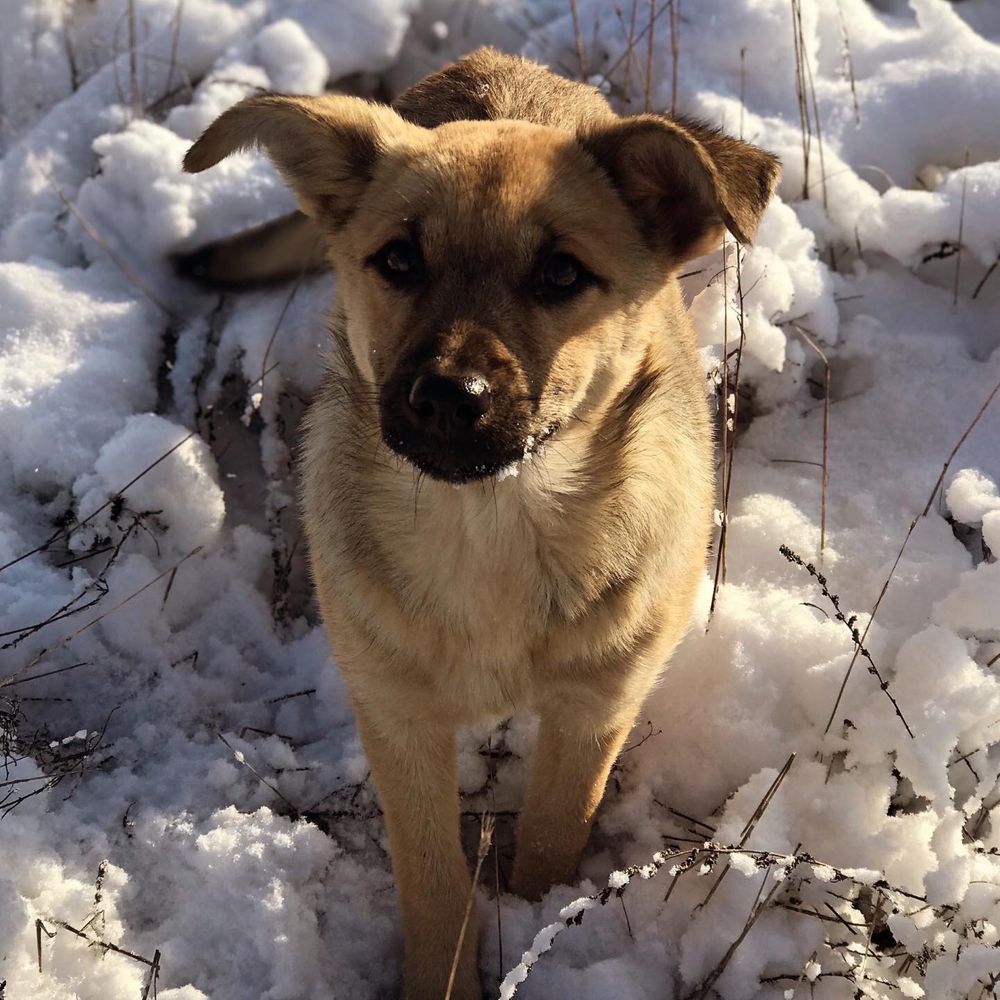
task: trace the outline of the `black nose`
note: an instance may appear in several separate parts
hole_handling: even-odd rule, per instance
[[[491,405],[490,387],[486,379],[478,374],[446,375],[426,373],[417,377],[410,390],[409,403],[411,416],[419,427],[443,436],[471,431],[476,423],[487,413]]]

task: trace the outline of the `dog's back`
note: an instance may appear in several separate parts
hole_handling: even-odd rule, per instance
[[[615,114],[603,95],[594,87],[554,75],[539,65],[517,56],[506,55],[487,47],[482,47],[460,60],[416,83],[397,98],[392,106],[400,115],[415,124],[430,128],[452,121],[513,119],[573,131],[614,118]]]

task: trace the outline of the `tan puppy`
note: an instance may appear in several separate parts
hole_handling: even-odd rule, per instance
[[[561,79],[527,61],[482,49],[412,88],[391,108],[348,97],[252,96],[224,113],[186,154],[185,169],[200,172],[238,149],[259,145],[274,159],[306,214],[272,226],[274,266],[245,259],[229,275],[268,276],[307,263],[317,231],[339,282],[328,374],[310,413],[304,450],[302,502],[319,600],[333,652],[346,679],[385,816],[404,920],[406,998],[443,998],[470,892],[470,874],[459,841],[455,741],[458,726],[523,710],[541,716],[535,761],[520,819],[513,889],[531,899],[573,878],[611,767],[648,692],[688,625],[709,539],[713,501],[712,445],[703,375],[675,276],[682,262],[719,244],[724,226],[742,240],[750,239],[778,176],[775,157],[703,126],[649,115],[620,119],[595,89]],[[480,997],[474,917],[458,956],[453,998]],[[219,277],[225,252],[200,259]]]

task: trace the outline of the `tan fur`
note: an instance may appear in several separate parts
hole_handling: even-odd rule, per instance
[[[322,270],[328,266],[326,239],[311,218],[298,211],[201,248],[192,253],[183,253],[175,256],[176,267],[183,275],[216,284],[237,286],[263,283],[295,278],[302,274]]]
[[[402,910],[405,944],[404,995],[412,1000],[443,997],[471,882],[459,839],[454,739],[458,726],[524,710],[540,715],[538,747],[520,820],[513,889],[531,899],[573,876],[609,771],[650,688],[687,627],[709,537],[713,499],[711,436],[698,354],[674,275],[681,262],[717,242],[724,224],[749,239],[778,175],[774,157],[699,125],[649,116],[619,120],[596,90],[558,78],[526,61],[482,50],[410,89],[392,109],[349,98],[252,97],[226,112],[188,152],[187,169],[202,170],[238,148],[259,144],[272,156],[326,242],[339,279],[328,374],[310,412],[302,465],[302,503],[319,601],[334,654],[346,680],[385,815]],[[395,436],[398,407],[418,372],[488,372],[494,396],[480,433],[500,455],[518,454],[551,433],[551,440],[516,466],[517,475],[454,484],[420,474],[397,454],[413,447]],[[533,289],[539,263],[551,252],[570,253],[600,280],[555,306]],[[389,287],[371,263],[380,248],[402,238],[419,244],[426,273],[416,291]],[[480,997],[474,921],[459,960],[455,999]]]

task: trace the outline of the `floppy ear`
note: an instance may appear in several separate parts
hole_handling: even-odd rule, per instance
[[[184,170],[199,173],[236,151],[258,147],[265,150],[296,194],[304,214],[341,224],[351,215],[380,158],[395,142],[422,129],[404,121],[391,108],[353,97],[334,95],[307,97],[266,94],[246,98],[223,113],[201,135],[184,157]]]
[[[647,115],[623,119],[580,136],[580,142],[608,173],[651,244],[678,263],[717,247],[724,226],[741,242],[749,243],[780,175],[780,163],[774,155],[699,123]]]

